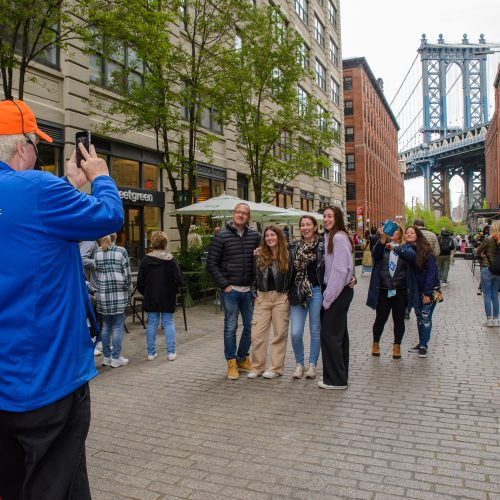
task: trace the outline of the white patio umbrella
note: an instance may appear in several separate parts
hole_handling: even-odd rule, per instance
[[[298,224],[301,218],[306,215],[312,216],[319,222],[323,222],[323,215],[318,213],[309,212],[298,209],[292,208],[288,208],[283,212],[264,215],[259,220],[264,223],[268,222],[272,222],[290,224]]]
[[[215,215],[230,216],[235,207],[242,202],[250,206],[252,219],[255,216],[261,216],[266,214],[286,212],[286,210],[266,203],[257,203],[245,200],[229,195],[224,194],[198,203],[196,203],[176,210],[172,213],[182,215],[199,215],[210,216]]]

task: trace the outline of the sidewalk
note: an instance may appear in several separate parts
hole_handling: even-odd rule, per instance
[[[469,261],[457,260],[450,270],[451,285],[444,289],[445,301],[437,306],[427,360],[407,353],[408,348],[418,342],[414,313],[408,322],[400,360],[392,360],[392,327],[389,322],[381,342],[381,358],[370,356],[373,311],[365,306],[369,277],[359,278],[349,316],[351,355],[349,389],[345,391],[325,391],[318,388],[315,381],[290,378],[295,364],[289,341],[284,377],[273,380],[248,380],[244,375],[237,381],[227,381],[222,338],[223,313],[215,314],[215,305],[200,305],[187,310],[189,332],[184,332],[181,311],[176,315],[178,358],[173,363],[166,360],[164,336],[159,334],[160,354],[154,362],[147,362],[144,330],[127,321],[131,332],[124,337],[123,354],[131,359],[129,366],[117,369],[99,367],[101,375],[92,382],[92,425],[87,442],[87,459],[94,500],[125,498],[253,499],[412,498],[500,498],[500,330],[481,326],[484,316],[481,296],[477,296]]]

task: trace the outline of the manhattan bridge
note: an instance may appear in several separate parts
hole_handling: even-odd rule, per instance
[[[489,121],[494,111],[493,82],[497,69],[500,43],[490,43],[482,33],[477,42],[471,42],[465,33],[460,43],[446,43],[442,34],[435,43],[431,43],[423,34],[417,55],[390,104],[401,126],[399,137],[399,158],[406,166],[405,180],[424,177],[424,207],[443,215],[450,216],[450,180],[457,175],[463,180],[464,187],[463,200],[466,220],[471,210],[482,208],[485,197],[485,137]]]

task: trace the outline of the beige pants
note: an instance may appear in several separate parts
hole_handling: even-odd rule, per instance
[[[271,323],[273,327],[273,336],[271,341],[270,358],[271,364],[269,369],[282,375],[284,364],[288,334],[289,316],[289,305],[286,293],[270,292],[262,292],[258,291],[258,296],[260,300],[256,300],[254,306],[251,335],[252,343],[252,368],[260,374],[265,371],[267,349]]]

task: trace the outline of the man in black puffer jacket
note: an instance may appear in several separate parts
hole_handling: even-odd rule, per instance
[[[260,234],[248,226],[250,215],[250,206],[240,202],[235,208],[233,214],[233,221],[228,223],[213,240],[208,252],[207,267],[216,284],[221,290],[221,297],[224,310],[224,347],[228,368],[228,379],[239,379],[238,369],[249,372],[252,368],[249,356],[249,352],[251,341],[251,326],[253,307],[253,299],[251,288],[254,279],[253,254],[260,241]],[[236,347],[236,336],[238,316],[238,311],[242,314],[243,328],[238,349]]]

